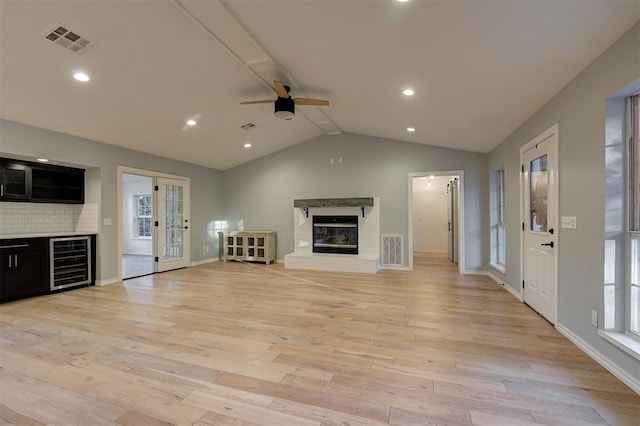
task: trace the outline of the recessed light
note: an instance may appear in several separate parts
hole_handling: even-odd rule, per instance
[[[49,160],[45,158],[38,158],[37,161],[40,162],[48,162]]]
[[[402,93],[406,96],[412,96],[416,93],[411,89],[404,89]]]
[[[404,3],[410,1],[408,0],[397,0],[397,2]]]
[[[416,129],[413,127],[408,127],[405,129],[409,132],[415,132]]]
[[[196,120],[192,119],[190,119],[185,123],[189,126],[195,126],[197,124]]]
[[[248,149],[252,147],[252,144],[250,143],[246,143],[242,146],[246,149]]]
[[[82,72],[76,72],[73,77],[77,80],[83,82],[88,82],[90,79],[90,77],[86,74]]]

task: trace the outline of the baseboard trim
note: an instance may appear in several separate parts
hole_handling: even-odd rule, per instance
[[[489,271],[488,275],[499,285],[503,287],[506,290],[518,300],[523,303],[523,299],[522,294],[516,291],[508,285],[505,282],[490,271]]]
[[[101,280],[97,280],[95,284],[97,286],[104,286],[122,282],[122,280],[117,278],[108,278],[110,279]]]
[[[556,328],[559,332],[598,363],[630,388],[635,392],[640,395],[640,380],[633,377],[618,367],[605,356],[590,345],[567,328],[561,324],[557,324]]]
[[[384,266],[380,265],[379,268],[381,270],[390,270],[407,271],[411,271],[408,266]]]
[[[218,257],[215,257],[213,258],[204,259],[200,260],[191,262],[190,266],[197,266],[203,264],[215,262],[220,260],[219,259]]]
[[[489,272],[485,270],[468,270],[467,269],[460,271],[461,276],[462,275],[478,275],[489,276]]]

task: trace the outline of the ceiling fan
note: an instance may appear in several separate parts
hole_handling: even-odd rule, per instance
[[[285,85],[280,81],[275,80],[274,83],[275,90],[278,97],[276,100],[263,100],[240,102],[240,104],[253,104],[274,103],[274,115],[278,118],[286,120],[291,120],[295,114],[295,105],[307,105],[328,106],[330,101],[317,99],[301,98],[291,98],[290,93],[290,87]]]

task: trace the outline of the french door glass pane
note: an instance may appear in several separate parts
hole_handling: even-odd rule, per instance
[[[530,211],[530,230],[538,232],[547,232],[548,181],[547,158],[547,154],[530,161],[530,203],[529,207]]]
[[[184,221],[183,208],[183,189],[181,186],[169,185],[163,185],[164,203],[163,209],[164,215],[164,226],[165,224],[163,255],[164,260],[181,259],[184,255],[184,230],[183,225]]]

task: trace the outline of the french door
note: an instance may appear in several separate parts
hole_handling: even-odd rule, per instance
[[[188,181],[158,177],[156,181],[156,234],[155,255],[157,260],[156,267],[157,272],[161,272],[189,266],[190,262],[190,221],[189,210],[190,202]]]
[[[542,316],[552,323],[556,324],[558,284],[557,276],[558,224],[558,208],[557,147],[558,143],[557,128],[554,126],[526,146],[522,155],[523,181],[521,192],[523,204],[523,261],[524,301]]]

